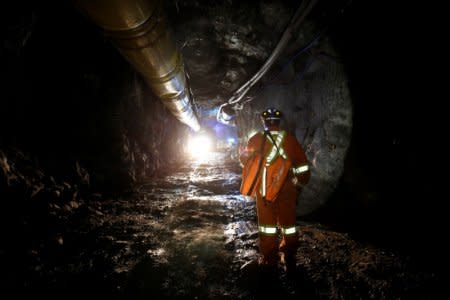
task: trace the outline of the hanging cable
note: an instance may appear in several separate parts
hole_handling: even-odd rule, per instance
[[[316,43],[326,31],[328,29],[324,29],[311,40],[307,45],[302,48],[297,52],[286,62],[281,66],[281,70],[275,74],[272,78],[269,79],[266,85],[269,84],[278,78],[293,61],[302,54],[309,50],[312,46],[316,44]],[[262,88],[261,86],[256,92],[256,94],[259,94],[259,92]],[[302,73],[306,71],[309,66],[305,67],[305,68]],[[257,95],[255,95],[251,97],[253,98]],[[311,60],[311,62],[309,64],[313,62]]]
[[[287,44],[292,37],[295,31],[295,28],[301,24],[314,6],[317,2],[317,0],[304,0],[299,7],[290,22],[290,23],[284,32],[280,40],[275,48],[272,53],[260,69],[255,75],[240,87],[232,96],[228,101],[228,104],[233,104],[239,102],[256,82],[266,73],[276,60],[284,49]]]
[[[245,104],[253,100],[259,96],[264,90],[265,87],[269,86],[271,81],[275,80],[282,72],[281,70],[277,75],[272,78],[265,86],[261,86],[252,96],[247,97],[245,101],[242,102],[242,104],[236,104],[241,106],[243,106],[238,109],[242,109]],[[314,60],[314,59],[313,55],[312,57],[311,55],[302,71],[297,74],[292,81],[295,82],[302,80],[303,77],[306,73],[312,64]]]
[[[231,121],[233,112],[231,110],[242,110],[245,104],[251,101],[257,97],[263,90],[263,86],[260,86],[256,91],[254,95],[246,97],[243,101],[241,98],[242,103],[237,102],[233,103],[226,102],[219,107],[219,112],[223,112],[221,113],[226,115],[224,116],[220,116],[222,122],[225,121],[228,123]],[[283,64],[280,71],[271,78],[270,78],[266,84],[267,85],[274,81],[276,79],[283,73],[287,66],[288,66],[300,55],[308,50],[319,40],[321,36],[325,33],[326,29],[324,29],[318,34],[306,45],[294,54],[287,62]],[[309,68],[313,61],[312,57],[300,74],[295,76],[302,78],[303,76]],[[297,78],[293,80],[298,80]]]
[[[256,98],[256,96],[260,94],[263,87],[262,85],[253,96],[244,98],[247,93],[256,83],[269,69],[273,64],[287,44],[288,41],[292,38],[293,34],[301,24],[317,2],[317,0],[308,1],[304,0],[295,13],[277,45],[270,56],[257,73],[237,90],[234,93],[230,99],[219,107],[217,115],[217,120],[222,123],[232,125],[234,116],[236,110],[242,110],[245,104]],[[337,13],[327,25],[308,44],[294,54],[287,62],[283,64],[281,70],[271,78],[268,82],[269,83],[276,79],[296,58],[307,51],[314,46],[324,33],[329,29],[332,24],[336,22],[338,18],[352,2],[352,0],[347,0],[346,4]],[[294,80],[298,81],[297,77],[302,78],[313,62],[314,54],[311,58],[301,73],[296,76]]]
[[[295,12],[277,45],[269,57],[260,69],[254,76],[245,83],[237,90],[234,93],[228,101],[220,106],[216,117],[218,121],[227,124],[232,124],[233,115],[226,112],[226,108],[234,109],[230,107],[239,103],[247,93],[269,69],[277,59],[293,36],[298,27],[306,18],[306,17],[315,5],[318,0],[303,0],[296,12]]]

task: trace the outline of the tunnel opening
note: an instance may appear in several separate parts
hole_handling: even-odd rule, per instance
[[[163,3],[170,30],[181,54],[202,130],[198,132],[181,123],[159,99],[143,77],[123,57],[100,28],[83,16],[71,3],[18,1],[1,12],[2,41],[1,52],[2,93],[0,127],[0,163],[1,233],[1,289],[51,295],[62,289],[76,296],[95,294],[116,298],[141,299],[147,297],[179,299],[194,298],[214,299],[261,298],[252,261],[258,253],[255,204],[239,194],[241,169],[238,163],[239,150],[253,133],[262,129],[258,114],[267,107],[275,105],[285,113],[283,128],[294,134],[304,145],[313,169],[311,181],[301,194],[297,212],[302,245],[298,254],[299,285],[310,298],[399,297],[432,298],[439,293],[439,265],[442,260],[440,208],[435,182],[431,178],[415,177],[423,157],[434,157],[433,147],[415,147],[417,134],[425,137],[433,127],[433,122],[417,122],[416,117],[424,112],[432,117],[432,108],[405,104],[396,82],[409,69],[397,63],[405,47],[393,43],[394,59],[377,37],[395,38],[390,22],[381,28],[376,26],[371,7],[356,2],[346,7],[342,1],[320,1],[287,48],[266,75],[249,92],[245,104],[235,111],[234,126],[217,122],[218,110],[243,83],[255,73],[272,51],[298,3],[294,1],[169,1]],[[203,133],[211,139],[211,155],[190,156],[188,142]],[[292,292],[283,277],[279,289],[287,298]],[[204,139],[198,149],[206,148]]]

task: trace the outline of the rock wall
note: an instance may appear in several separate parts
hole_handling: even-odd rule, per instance
[[[93,190],[112,193],[122,191],[144,177],[154,175],[157,169],[169,162],[174,162],[185,129],[166,110],[96,26],[92,24],[68,3],[53,1],[42,3],[21,1],[14,5],[8,5],[8,9],[2,11],[2,42],[0,49],[2,87],[0,127],[0,149],[4,150],[4,156],[14,163],[15,149],[36,161],[36,167],[57,178],[63,179],[73,172],[77,164],[86,169],[90,176],[90,186]]]

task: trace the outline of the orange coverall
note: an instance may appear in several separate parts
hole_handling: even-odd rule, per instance
[[[259,250],[263,257],[263,264],[275,266],[278,261],[278,254],[280,250],[284,255],[285,264],[295,264],[295,257],[298,246],[298,235],[297,230],[292,231],[296,224],[296,207],[299,188],[293,182],[294,177],[297,177],[298,184],[303,185],[309,181],[310,175],[309,167],[307,170],[298,175],[290,174],[287,178],[278,196],[274,202],[263,201],[259,187],[256,198],[259,234]],[[292,162],[292,167],[303,166],[307,166],[308,162],[304,150],[294,135],[288,134],[281,146],[285,151]],[[273,145],[262,133],[258,133],[250,138],[245,149],[240,156],[240,161],[243,166],[248,158],[255,152],[259,152],[264,138],[265,142],[263,153],[266,158]],[[278,233],[270,232],[264,232],[261,226],[271,228],[278,227],[281,232],[281,240],[278,236]],[[275,140],[276,135],[279,130],[277,127],[270,130]]]

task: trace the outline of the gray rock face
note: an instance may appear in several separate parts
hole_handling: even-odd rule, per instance
[[[241,145],[246,142],[251,132],[262,129],[259,122],[259,113],[268,106],[277,106],[286,116],[284,127],[294,133],[303,145],[312,166],[312,177],[309,185],[302,192],[298,213],[302,215],[312,212],[323,204],[334,190],[343,171],[343,164],[346,152],[350,142],[352,126],[352,106],[344,68],[338,61],[325,58],[339,56],[327,36],[323,36],[313,44],[309,51],[295,57],[300,49],[314,39],[322,28],[312,17],[304,24],[272,68],[248,94],[254,99],[238,111],[237,127]],[[172,16],[172,21],[186,64],[191,76],[191,87],[198,105],[204,110],[224,103],[230,96],[237,89],[257,71],[271,53],[281,35],[295,8],[282,1],[263,1],[254,6],[249,1],[193,4],[186,1],[178,1],[177,11]]]

